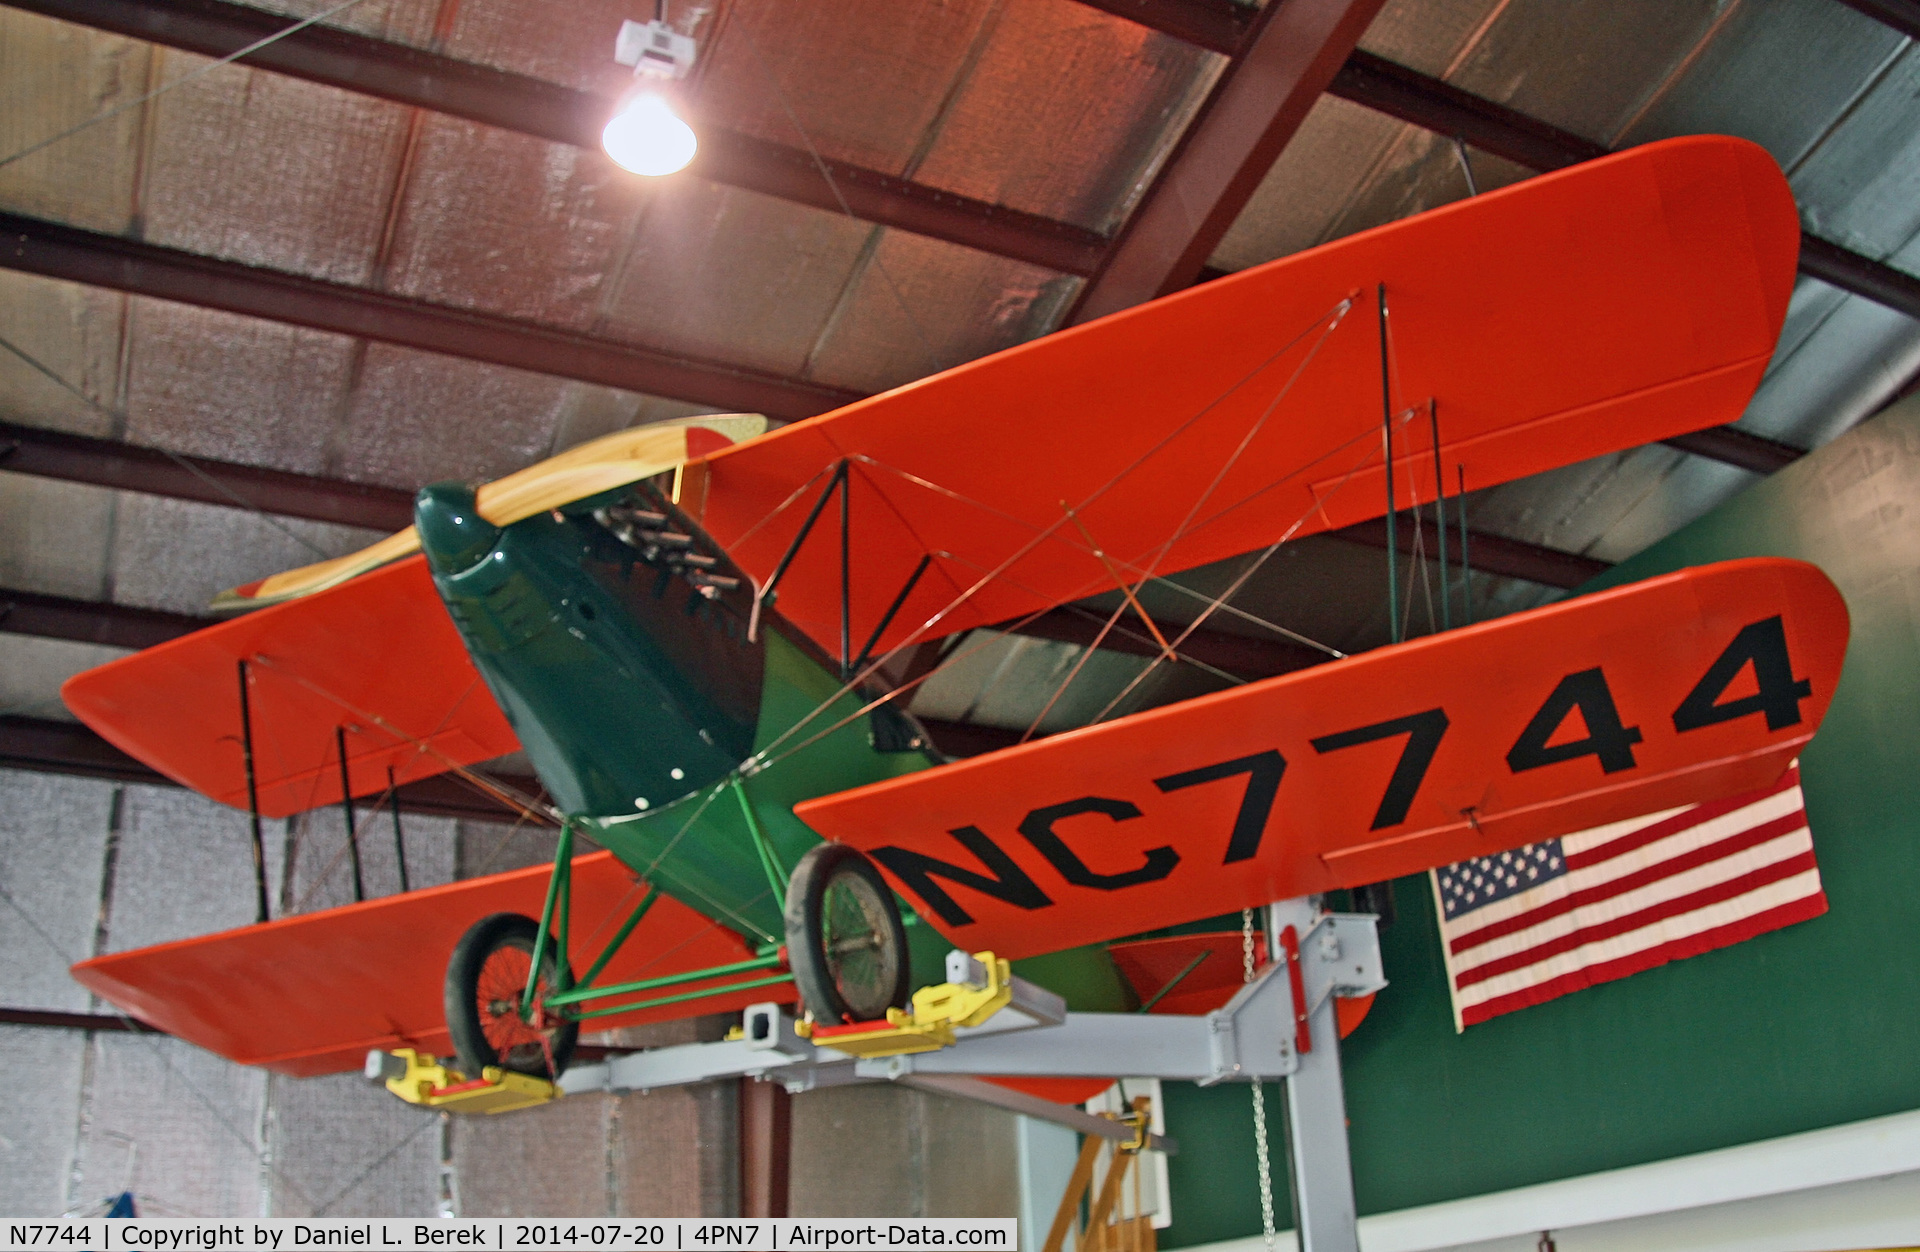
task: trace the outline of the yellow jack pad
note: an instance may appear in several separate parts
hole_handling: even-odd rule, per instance
[[[813,1025],[809,1036],[814,1043],[862,1057],[889,1056],[932,1051],[955,1044],[954,1028],[978,1026],[1012,1001],[1010,963],[989,952],[974,953],[974,959],[988,972],[985,986],[949,982],[921,988],[913,994],[911,1011],[889,1008],[885,1022],[867,1022],[838,1026]]]
[[[464,1113],[502,1113],[551,1101],[561,1094],[553,1082],[491,1066],[483,1070],[480,1080],[472,1080],[440,1063],[434,1055],[403,1048],[387,1053],[374,1053],[369,1059],[368,1074],[385,1077],[385,1085],[391,1093],[412,1104]]]

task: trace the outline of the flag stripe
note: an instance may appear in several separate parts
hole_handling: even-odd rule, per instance
[[[1772,786],[1742,795],[1628,819],[1436,869],[1430,876],[1440,917],[1442,947],[1457,1029],[1566,994],[1818,916],[1827,911],[1796,761]]]
[[[1717,838],[1755,822],[1805,810],[1799,790],[1790,788],[1783,792],[1771,788],[1745,796],[1746,806],[1708,818],[1699,827],[1702,836]],[[1692,805],[1613,823],[1563,837],[1560,841],[1563,865],[1571,855],[1587,851],[1671,818],[1696,811]],[[1488,903],[1475,905],[1456,919],[1446,922],[1448,935],[1459,934],[1462,926],[1483,926],[1530,913],[1540,907],[1539,896],[1529,889]],[[1603,860],[1581,871],[1578,877],[1581,884],[1592,884],[1634,870],[1638,861],[1616,858]],[[1686,847],[1684,838],[1674,846]]]
[[[1742,874],[1725,882],[1618,917],[1583,926],[1569,933],[1461,972],[1456,983],[1461,989],[1572,950],[1634,931],[1691,911],[1739,897],[1764,886],[1818,869],[1810,848],[1794,857]]]
[[[1797,808],[1792,812],[1712,842],[1689,847],[1685,841],[1676,840],[1676,854],[1574,891],[1520,913],[1460,934],[1451,941],[1452,952],[1459,954],[1503,936],[1519,932],[1579,908],[1640,888],[1663,878],[1682,873],[1806,827],[1805,811]],[[1584,876],[1574,874],[1572,879],[1584,881]]]
[[[1567,971],[1604,965],[1613,960],[1737,921],[1744,916],[1766,912],[1818,891],[1817,872],[1809,871],[1728,901],[1646,928],[1609,939],[1600,940],[1570,952],[1544,960],[1525,969],[1493,978],[1459,993],[1463,1004],[1490,1000],[1523,986],[1550,981]]]
[[[1455,974],[1507,956],[1532,949],[1547,941],[1600,921],[1625,916],[1725,883],[1742,875],[1811,852],[1811,840],[1802,829],[1716,862],[1648,884],[1638,889],[1547,920],[1536,926],[1492,941],[1462,954],[1447,953]]]
[[[1522,988],[1503,995],[1460,1008],[1458,1017],[1462,1026],[1477,1024],[1508,1012],[1548,1001],[1566,993],[1627,976],[1669,962],[1738,943],[1771,930],[1814,918],[1828,911],[1825,894],[1818,892],[1723,925]]]
[[[1730,814],[1797,787],[1799,772],[1791,767],[1777,784],[1763,791],[1694,806],[1663,821],[1652,823],[1634,832],[1583,848],[1568,847],[1567,863],[1570,870],[1579,870],[1619,856],[1702,823]]]

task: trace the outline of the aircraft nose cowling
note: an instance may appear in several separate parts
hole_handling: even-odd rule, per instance
[[[463,483],[443,482],[423,487],[415,497],[415,526],[422,550],[436,571],[450,577],[473,567],[493,549],[501,533],[501,529],[479,516],[474,488]]]

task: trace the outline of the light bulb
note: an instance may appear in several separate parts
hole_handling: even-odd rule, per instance
[[[612,118],[603,131],[603,146],[609,156],[625,169],[647,176],[663,176],[684,168],[693,158],[697,149],[697,139],[692,129],[677,115],[663,97],[649,93],[636,96]]]

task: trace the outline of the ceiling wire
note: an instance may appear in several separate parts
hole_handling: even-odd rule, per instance
[[[335,555],[290,528],[271,513],[208,473],[189,459],[167,448],[155,447],[158,451],[206,485],[224,496],[236,507],[249,511],[286,536],[323,559],[330,559]],[[127,417],[126,413],[113,410],[86,393],[20,347],[0,335],[0,348],[21,360],[31,368],[100,413],[117,423],[123,423]]]
[[[843,213],[848,219],[867,226],[852,210],[810,134],[801,122],[771,65],[767,62],[747,25],[741,24],[740,34],[774,92],[787,119],[799,136],[811,159]],[[879,257],[876,249],[869,260],[886,283],[903,315],[919,340],[935,373],[943,371],[947,366],[941,353],[936,350],[928,333],[906,300],[898,284]]]
[[[0,169],[34,154],[103,122],[140,106],[164,94],[204,76],[219,67],[234,62],[362,2],[362,0],[344,0],[334,6],[254,42],[147,93],[0,159]]]

